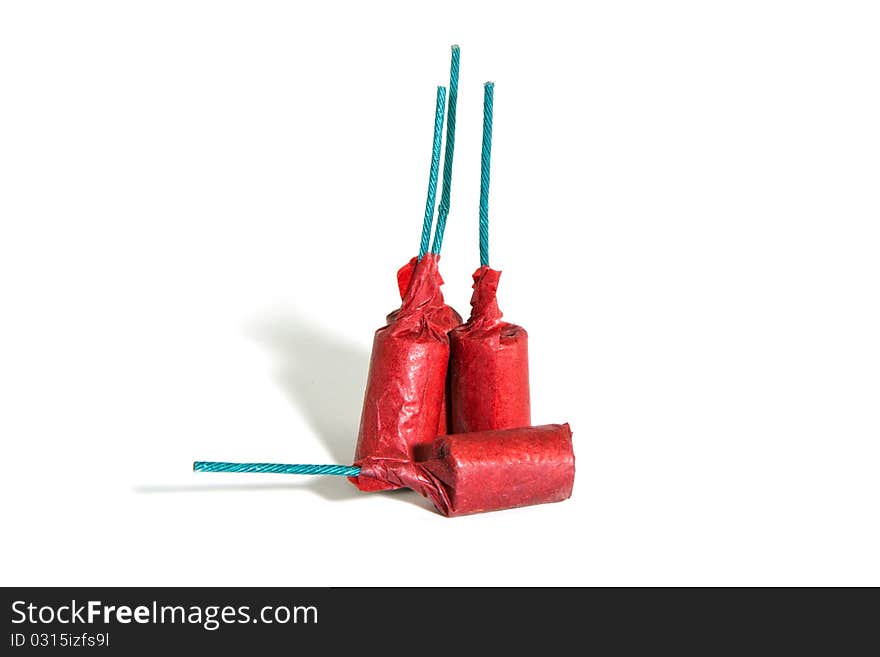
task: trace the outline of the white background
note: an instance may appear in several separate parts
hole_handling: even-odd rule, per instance
[[[0,579],[4,585],[390,585],[394,584],[703,585],[880,584],[878,512],[880,439],[880,12],[872,2],[322,3],[308,10],[288,2],[175,2],[7,2],[0,11],[0,437],[2,441]],[[534,422],[570,422],[575,432],[577,479],[571,501],[458,519],[443,519],[413,493],[363,495],[343,480],[192,474],[193,459],[351,462],[372,333],[396,304],[395,270],[416,252],[424,204],[436,84],[447,84],[449,44],[462,45],[459,122],[452,204],[442,263],[447,300],[466,315],[476,249],[482,81],[496,81],[491,211],[492,264],[504,270],[499,296],[507,317],[530,331]]]

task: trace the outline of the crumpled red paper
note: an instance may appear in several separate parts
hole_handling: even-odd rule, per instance
[[[468,322],[449,333],[451,352],[449,375],[449,404],[451,408],[451,428],[452,434],[527,426],[531,425],[527,332],[520,326],[503,321],[496,294],[501,272],[482,265],[473,275],[472,311]]]
[[[401,307],[388,316],[388,324],[375,332],[354,464],[359,466],[367,459],[411,462],[420,448],[428,449],[438,435],[438,427],[445,426],[446,377],[449,358],[448,330],[452,321],[461,321],[457,314],[445,304],[440,288],[443,282],[438,270],[438,256],[428,253],[419,261],[406,266],[411,270],[398,275],[399,280],[407,279]],[[402,486],[392,480],[373,477],[358,477],[351,480],[363,491],[388,490]]]
[[[418,261],[418,257],[413,257],[411,260],[398,270],[397,275],[398,286],[401,300],[403,300],[409,287],[412,276]],[[447,331],[462,324],[463,320],[460,314],[450,306],[444,303],[442,308],[436,315],[436,320],[439,325],[447,327]],[[390,323],[395,316],[401,311],[397,309],[387,316],[387,321]],[[426,257],[430,256],[436,260],[439,264],[440,255],[426,254]],[[441,276],[437,285],[444,284]]]
[[[440,513],[446,516],[456,516],[566,500],[571,496],[575,472],[571,430],[567,423],[441,436],[434,442],[432,458],[418,462],[368,457],[361,461],[360,481],[373,480],[411,488],[429,499]]]
[[[463,320],[460,314],[445,303],[443,307],[435,316],[435,321],[440,328],[448,331],[462,324]],[[401,298],[403,299],[409,287],[413,272],[418,261],[418,257],[413,257],[410,261],[398,270],[397,275],[398,286]],[[450,430],[451,424],[449,397],[448,389],[443,399],[437,431],[437,435],[444,435]],[[401,310],[397,309],[387,316],[387,320],[390,324]],[[439,261],[439,254],[435,258]],[[439,284],[443,283],[441,277]]]

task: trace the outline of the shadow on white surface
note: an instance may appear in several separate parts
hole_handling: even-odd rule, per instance
[[[267,348],[276,359],[277,367],[275,377],[278,384],[303,415],[336,463],[349,464],[353,458],[370,355],[365,349],[338,336],[295,311],[289,311],[265,318],[248,328],[248,335]]]
[[[429,501],[413,491],[406,489],[373,493],[362,493],[341,477],[314,477],[307,481],[291,482],[235,483],[147,485],[135,486],[132,491],[139,494],[217,493],[215,492],[260,492],[283,491],[306,491],[331,501],[339,501],[355,499],[365,499],[376,495],[391,496],[398,500],[428,509],[434,509]]]
[[[288,311],[264,318],[248,327],[246,334],[268,349],[276,360],[276,382],[298,409],[324,445],[335,463],[348,464],[353,458],[370,355],[365,349],[333,334],[295,311]],[[409,489],[365,494],[340,477],[302,476],[288,482],[263,482],[145,485],[133,487],[136,494],[295,491],[306,491],[331,501],[365,499],[373,495],[384,495],[428,509],[434,509],[429,501]]]
[[[157,493],[175,493],[273,491],[308,491],[330,500],[339,500],[352,499],[358,497],[358,491],[349,483],[342,478],[330,477],[316,477],[305,480],[302,476],[296,481],[287,482],[215,483],[193,484],[143,485],[134,487],[134,492],[150,494]]]

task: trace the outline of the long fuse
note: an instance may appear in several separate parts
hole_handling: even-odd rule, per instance
[[[452,433],[461,433],[527,426],[531,424],[527,332],[520,326],[503,321],[496,297],[501,272],[489,267],[488,242],[488,201],[494,85],[487,82],[484,88],[484,109],[479,221],[479,245],[481,265],[473,275],[472,313],[467,323],[450,332],[451,359],[449,373],[449,390]]]

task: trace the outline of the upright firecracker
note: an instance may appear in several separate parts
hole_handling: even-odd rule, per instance
[[[398,282],[402,295],[402,307],[388,315],[388,324],[375,334],[355,456],[356,465],[366,458],[400,461],[411,461],[419,452],[427,450],[438,434],[447,432],[446,379],[449,357],[448,330],[461,323],[461,316],[444,302],[440,287],[443,282],[437,269],[449,206],[454,141],[455,111],[457,96],[459,49],[453,45],[450,81],[450,112],[447,125],[447,142],[440,205],[432,249],[428,249],[434,216],[445,103],[445,88],[438,88],[433,145],[426,206],[421,238],[419,255],[398,272]],[[372,478],[353,477],[352,481],[363,491],[393,489],[395,485]]]
[[[354,463],[358,464],[366,457],[397,461],[410,461],[419,447],[429,445],[435,439],[444,403],[449,350],[446,328],[439,320],[444,304],[437,285],[437,260],[429,254],[417,265],[400,311],[390,323],[375,333]],[[374,479],[352,478],[353,483],[363,491],[388,490],[397,486]]]
[[[523,327],[503,321],[496,297],[496,293],[501,272],[489,267],[488,242],[488,200],[491,147],[494,85],[487,82],[484,88],[484,107],[479,216],[479,246],[481,267],[473,274],[472,312],[468,322],[450,332],[451,359],[449,370],[449,401],[451,408],[451,429],[454,434],[527,426],[531,425],[528,356],[528,335]]]
[[[404,300],[417,264],[425,257],[433,257],[439,261],[450,205],[452,170],[454,155],[460,59],[460,46],[452,45],[451,53],[450,76],[446,117],[446,135],[441,193],[437,211],[437,218],[430,250],[428,249],[432,225],[431,218],[426,211],[422,229],[419,255],[413,258],[397,271],[397,279],[400,298]],[[462,323],[462,316],[450,306],[444,303],[441,310],[435,316],[435,323],[440,330],[447,332]],[[447,395],[444,396],[437,429],[437,434],[446,434],[449,428],[449,411],[447,403]],[[391,312],[387,317],[389,325],[403,308]],[[443,282],[438,270],[435,275],[437,288],[441,287]]]

